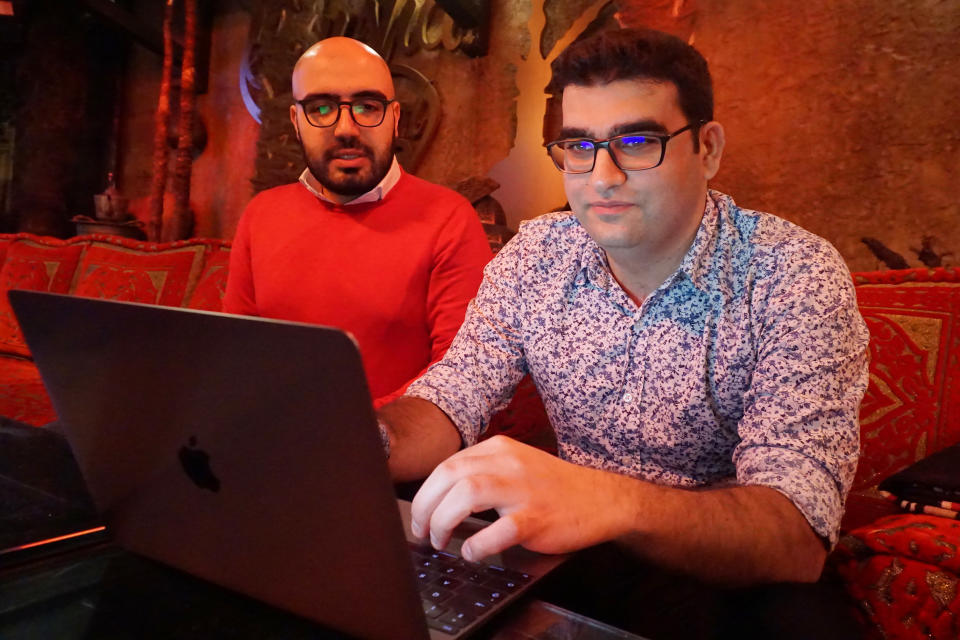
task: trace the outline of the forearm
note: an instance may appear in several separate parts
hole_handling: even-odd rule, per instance
[[[447,416],[434,403],[415,397],[403,396],[382,407],[378,412],[378,416],[385,425],[390,442],[389,468],[395,481],[402,482],[424,478],[442,461],[460,449],[461,441],[459,433]]]
[[[631,490],[613,497],[613,507],[624,514],[623,533],[616,538],[617,542],[641,558],[713,582],[734,584],[793,581],[810,582],[818,580],[826,554],[824,544],[790,500],[774,489],[760,486],[743,486],[719,489],[691,490],[662,487],[626,478]]]

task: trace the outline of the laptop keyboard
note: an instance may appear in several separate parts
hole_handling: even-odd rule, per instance
[[[518,592],[531,578],[528,574],[515,571],[493,564],[471,563],[453,554],[426,546],[410,544],[410,549],[425,615],[429,627],[451,634],[455,634],[486,614]]]

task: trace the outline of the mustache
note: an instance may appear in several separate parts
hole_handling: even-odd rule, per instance
[[[324,151],[324,158],[329,161],[333,159],[336,154],[347,149],[354,150],[358,150],[363,154],[370,157],[374,156],[373,150],[367,145],[362,143],[358,138],[350,136],[344,136],[335,138],[337,144]]]

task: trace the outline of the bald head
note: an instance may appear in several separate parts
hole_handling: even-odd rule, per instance
[[[388,99],[394,99],[394,86],[388,65],[371,47],[359,41],[345,37],[331,37],[315,43],[297,61],[292,74],[292,90],[294,99],[299,100],[310,94],[329,93],[348,95],[364,91],[379,91]]]

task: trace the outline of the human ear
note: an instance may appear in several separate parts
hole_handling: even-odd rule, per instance
[[[297,114],[297,110],[296,103],[290,106],[289,112],[289,116],[294,128],[296,136],[298,141],[300,141],[300,136],[299,131],[296,114]]]
[[[725,144],[725,133],[721,124],[715,121],[711,121],[700,127],[699,134],[702,161],[705,179],[710,180],[715,176],[719,169],[723,151]]]
[[[393,109],[394,117],[394,133],[395,137],[399,137],[399,124],[401,112],[401,109],[399,101],[397,101],[390,104]]]

